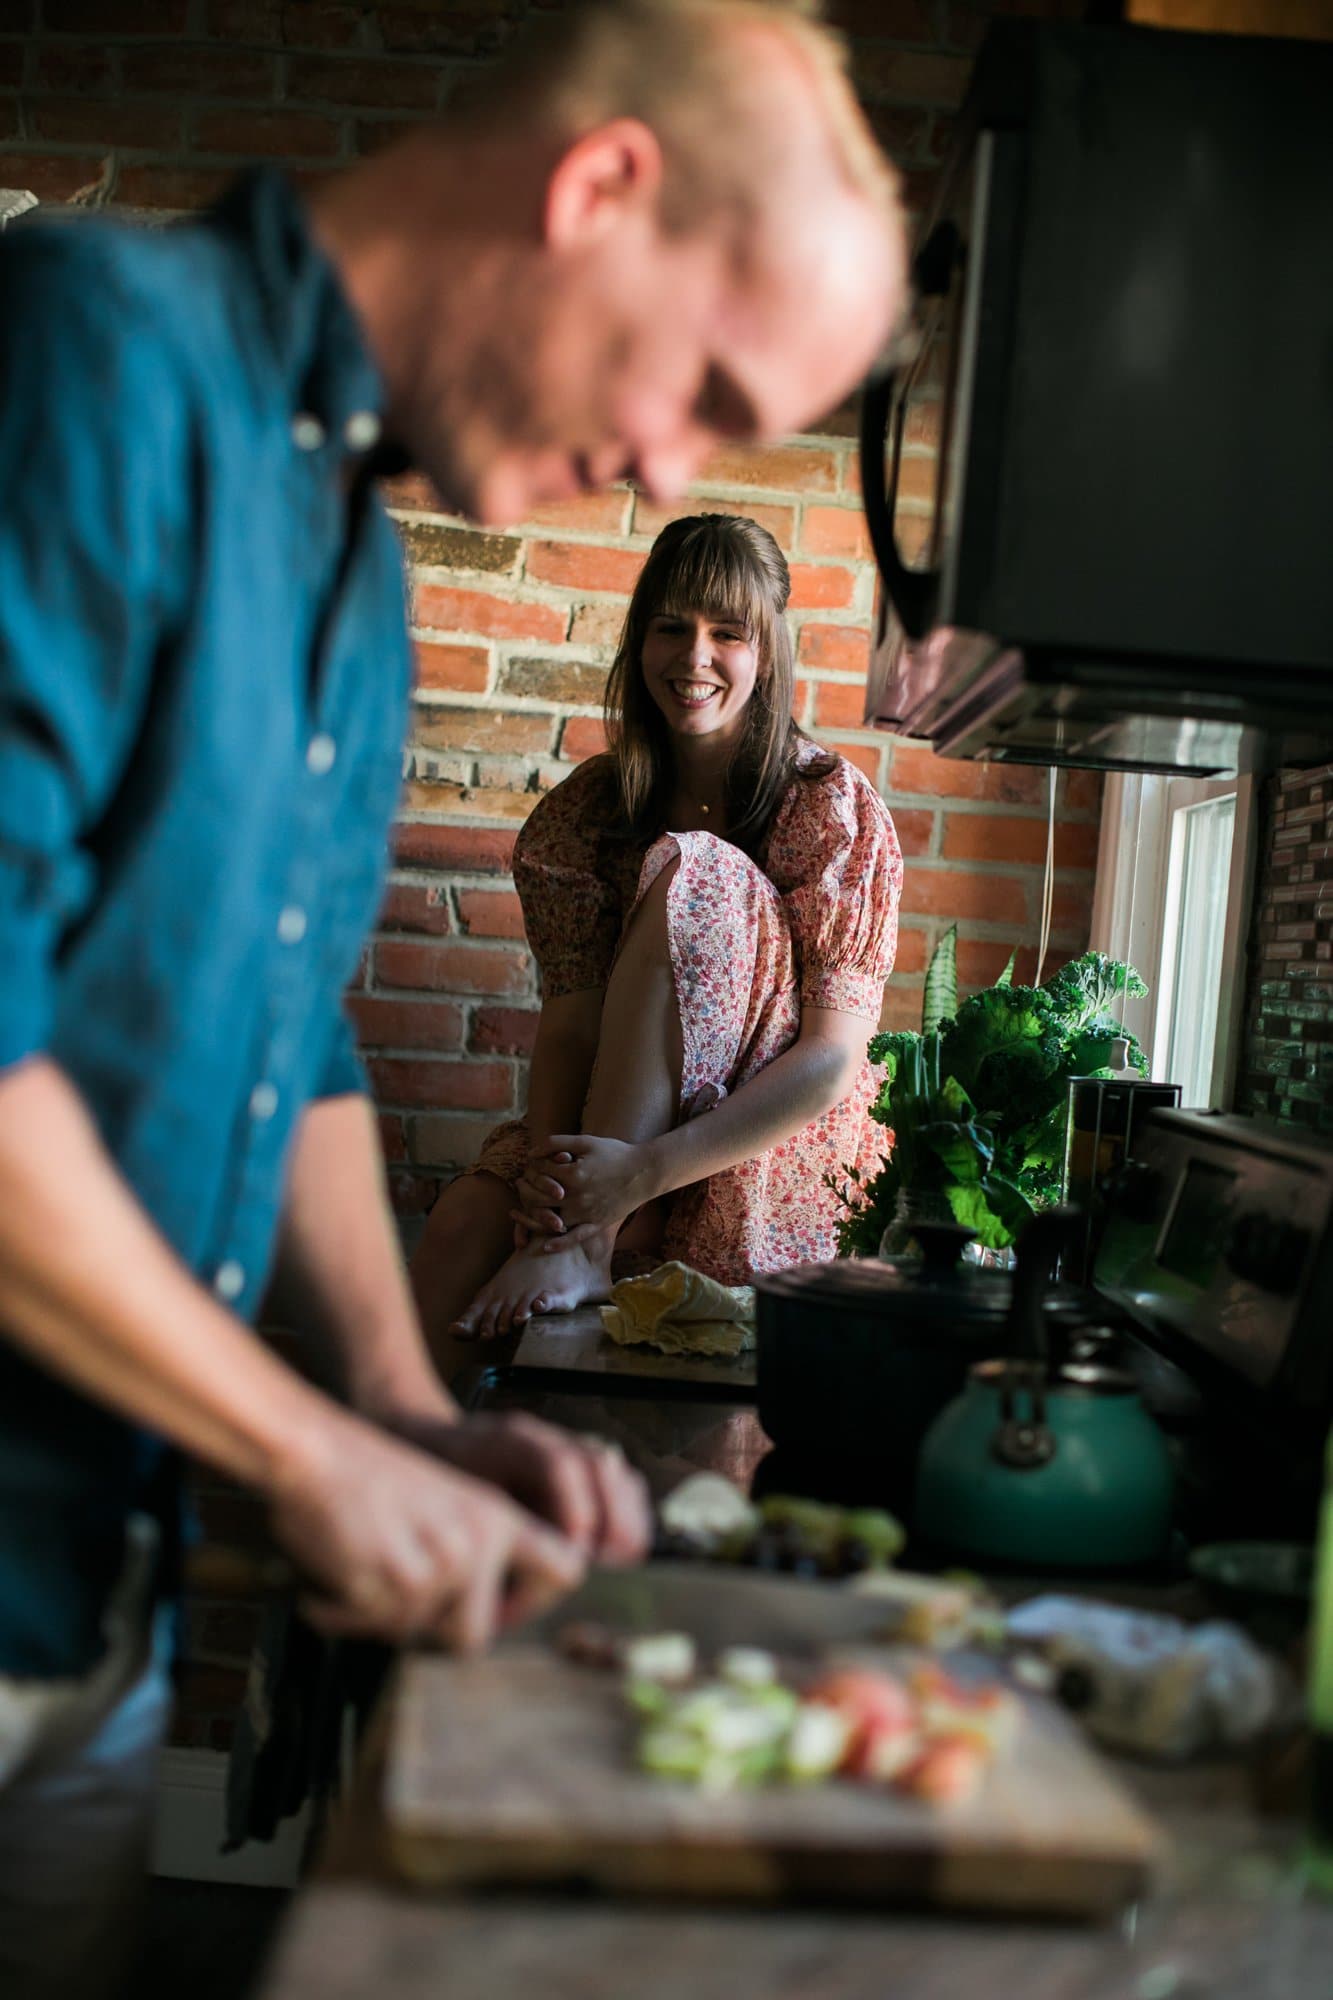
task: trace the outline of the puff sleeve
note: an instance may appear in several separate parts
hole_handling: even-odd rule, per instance
[[[512,872],[522,908],[527,939],[541,973],[543,999],[549,999],[606,985],[619,938],[621,916],[615,887],[601,864],[602,837],[611,796],[607,759],[595,758],[577,768],[563,783],[544,796],[530,815],[516,843]]]
[[[863,774],[843,758],[826,777],[796,780],[773,828],[766,871],[783,899],[796,948],[802,1004],[839,1011],[878,1021],[885,983],[895,958],[903,859],[888,808]]]

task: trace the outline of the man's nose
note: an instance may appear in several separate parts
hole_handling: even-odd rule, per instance
[[[674,503],[684,497],[691,482],[701,470],[710,449],[709,439],[696,433],[667,444],[656,445],[639,453],[635,476],[637,481],[655,502],[662,504]]]

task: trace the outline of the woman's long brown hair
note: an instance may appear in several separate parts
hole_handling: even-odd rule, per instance
[[[620,806],[628,833],[649,840],[662,831],[675,777],[674,756],[667,722],[647,691],[641,668],[644,641],[651,618],[693,612],[741,622],[759,661],[755,686],[746,711],[746,726],[727,773],[728,838],[753,855],[796,772],[799,746],[807,739],[793,720],[794,666],[790,633],[784,616],[790,591],[788,566],[772,534],[748,517],[720,514],[686,516],[669,524],[655,541],[633,592],[607,687],[606,720]],[[833,769],[837,759],[826,753],[805,765],[798,775],[819,779]]]

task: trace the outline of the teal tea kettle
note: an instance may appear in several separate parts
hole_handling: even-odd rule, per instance
[[[912,1527],[922,1542],[969,1558],[1081,1570],[1139,1564],[1161,1557],[1169,1538],[1173,1477],[1166,1440],[1145,1407],[1131,1375],[1089,1359],[1051,1363],[1042,1305],[1053,1261],[1079,1218],[1066,1208],[1035,1218],[1020,1241],[1008,1341],[1012,1356],[973,1365],[963,1392],[940,1413],[922,1440]]]

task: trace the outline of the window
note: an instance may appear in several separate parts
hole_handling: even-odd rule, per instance
[[[1149,986],[1148,998],[1126,1003],[1124,1019],[1148,1052],[1153,1080],[1179,1083],[1185,1108],[1227,1108],[1231,1105],[1244,995],[1244,962],[1253,861],[1254,781],[1248,777],[1206,781],[1129,773],[1107,779],[1092,936],[1093,946],[1134,964]]]

